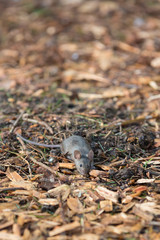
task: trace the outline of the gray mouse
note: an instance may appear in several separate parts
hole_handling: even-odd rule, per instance
[[[18,138],[19,137],[26,142],[31,144],[48,148],[60,148],[62,153],[66,155],[68,159],[70,159],[74,162],[79,173],[83,175],[87,175],[92,168],[94,168],[93,161],[94,154],[87,140],[86,140],[82,137],[77,135],[73,135],[69,137],[62,141],[62,143],[58,145],[53,145],[43,144],[28,140],[21,136],[22,135],[17,134]]]

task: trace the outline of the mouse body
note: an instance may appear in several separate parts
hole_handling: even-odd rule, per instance
[[[76,167],[80,174],[85,175],[87,175],[89,172],[93,167],[93,160],[94,154],[87,140],[86,141],[83,137],[75,135],[73,135],[65,139],[61,144],[61,149],[62,153],[66,155],[68,159],[70,159],[75,162]]]
[[[82,137],[77,135],[73,135],[69,137],[62,141],[62,143],[57,145],[51,145],[40,143],[39,143],[26,139],[19,134],[16,135],[21,138],[24,141],[30,144],[31,144],[47,148],[60,148],[62,153],[67,156],[67,158],[72,160],[73,161],[74,161],[76,167],[79,173],[83,175],[87,175],[92,168],[94,168],[93,162],[94,154],[92,149],[87,140],[86,140]]]

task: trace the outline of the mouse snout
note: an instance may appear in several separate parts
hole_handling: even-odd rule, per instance
[[[89,173],[89,169],[85,170],[87,169],[85,169],[81,171],[81,174],[84,175],[88,175]]]
[[[90,166],[88,164],[80,163],[78,168],[77,169],[80,173],[80,174],[84,175],[88,175],[90,170]]]

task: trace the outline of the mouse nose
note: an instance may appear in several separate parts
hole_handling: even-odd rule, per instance
[[[83,169],[81,173],[83,175],[89,175],[90,168],[85,168],[87,169]]]

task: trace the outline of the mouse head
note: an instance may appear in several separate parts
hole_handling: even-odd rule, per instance
[[[91,149],[87,155],[81,155],[80,151],[76,150],[74,152],[74,158],[76,167],[79,173],[83,175],[87,175],[91,169],[91,168],[93,164],[93,160],[94,154],[92,150]]]

